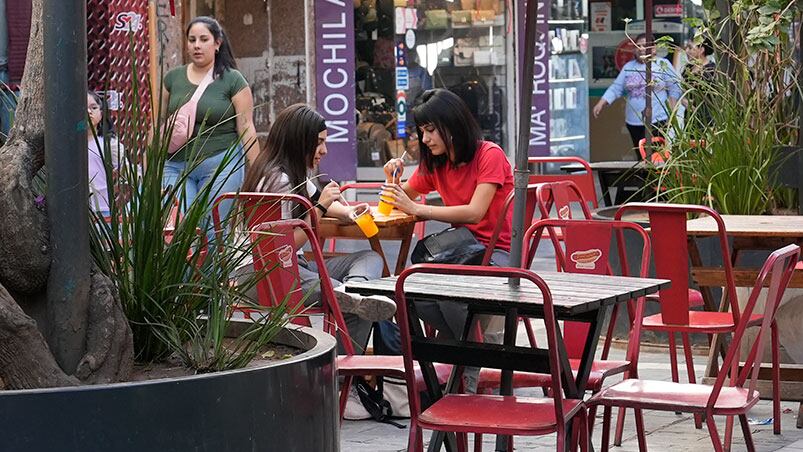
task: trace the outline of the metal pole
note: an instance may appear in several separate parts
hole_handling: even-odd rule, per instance
[[[509,267],[519,267],[521,263],[522,240],[524,223],[524,215],[526,207],[527,187],[529,181],[528,154],[530,131],[532,100],[534,63],[537,34],[538,9],[549,7],[544,1],[536,0],[529,0],[526,6],[524,40],[522,78],[520,89],[520,100],[518,136],[515,158],[514,183],[514,206],[511,233],[511,249]],[[518,279],[512,279],[511,284],[518,284]]]
[[[84,352],[86,322],[90,279],[87,147],[87,63],[86,0],[45,0],[43,17],[45,122],[45,162],[47,169],[47,199],[52,257],[47,293],[48,337],[49,344],[60,367],[67,373],[73,373]]]
[[[646,103],[643,118],[645,129],[645,137],[646,141],[645,146],[646,154],[649,159],[651,153],[652,139],[652,126],[653,110],[652,95],[653,91],[652,82],[652,64],[654,44],[653,33],[653,4],[652,0],[644,0],[645,12],[645,33],[646,37],[645,42],[648,51],[647,58],[645,62],[646,67],[645,82],[646,80],[645,99]]]

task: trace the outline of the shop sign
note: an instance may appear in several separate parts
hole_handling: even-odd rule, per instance
[[[405,90],[409,89],[409,73],[407,67],[396,67],[396,90]]]
[[[673,4],[669,5],[655,5],[654,7],[655,13],[654,17],[682,17],[683,11],[682,4]]]
[[[536,40],[533,64],[533,79],[530,131],[528,151],[529,156],[550,156],[549,133],[550,116],[549,93],[549,85],[548,80],[550,55],[548,49],[548,38],[549,28],[548,24],[550,5],[545,1],[538,1]],[[523,57],[525,25],[526,1],[518,2],[519,24],[518,30],[519,34],[518,43],[519,55]],[[523,68],[524,62],[520,60],[520,68]]]
[[[406,95],[405,91],[398,91],[397,94],[396,108],[397,114],[397,138],[406,138],[406,114],[407,108],[406,99]]]
[[[142,22],[142,15],[133,11],[117,12],[113,25],[113,32],[137,32],[141,30],[143,25]]]
[[[328,131],[327,142],[328,152],[333,155],[321,161],[321,172],[334,180],[355,180],[357,163],[356,146],[355,88],[354,17],[353,2],[342,0],[315,0],[316,34],[316,87],[317,109],[325,118]]]
[[[610,3],[606,2],[594,2],[589,5],[591,18],[591,32],[607,32],[611,31],[611,24],[612,8]]]

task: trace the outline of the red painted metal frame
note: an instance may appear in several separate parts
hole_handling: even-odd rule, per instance
[[[529,178],[529,183],[548,183],[564,181],[571,181],[575,183],[581,195],[572,201],[578,201],[583,200],[586,207],[588,201],[591,201],[593,208],[598,208],[598,197],[596,191],[593,172],[588,162],[580,157],[572,156],[565,156],[561,157],[532,157],[528,159],[528,164],[536,164],[559,163],[569,164],[574,163],[582,165],[585,169],[585,173],[559,174],[531,174]]]
[[[582,401],[563,399],[562,369],[558,353],[557,325],[550,292],[544,281],[534,273],[526,269],[452,265],[423,264],[411,266],[400,274],[396,283],[397,319],[400,329],[411,415],[408,451],[423,451],[422,429],[451,432],[458,432],[460,440],[458,446],[463,451],[465,447],[466,433],[513,435],[539,435],[557,432],[557,450],[564,450],[570,422],[577,422],[578,434],[576,438],[580,441],[581,450],[587,450],[588,437],[586,411]],[[409,388],[414,388],[415,378],[414,354],[410,335],[423,335],[418,319],[410,320],[410,304],[405,297],[404,284],[409,277],[419,273],[474,276],[490,276],[504,278],[518,278],[532,282],[542,292],[547,339],[549,348],[549,363],[552,379],[550,383],[552,402],[536,410],[531,409],[533,400],[509,395],[450,394],[440,397],[440,389],[428,380],[428,387],[437,400],[428,408],[422,412],[419,400]],[[420,363],[426,377],[430,363]],[[493,407],[493,410],[469,409],[473,406]],[[516,316],[516,312],[507,312],[508,316]],[[523,413],[530,415],[522,419]]]
[[[640,450],[646,450],[646,441],[641,410],[682,411],[705,416],[714,449],[718,452],[730,449],[733,425],[733,416],[738,415],[748,451],[755,451],[746,412],[759,401],[757,383],[768,333],[771,337],[773,360],[778,354],[775,319],[781,299],[790,280],[796,264],[800,257],[800,248],[796,245],[789,245],[773,252],[763,265],[733,336],[733,340],[724,359],[722,369],[717,376],[713,386],[660,381],[638,380],[637,362],[644,309],[644,300],[639,300],[636,310],[636,319],[628,351],[631,361],[629,379],[604,389],[589,400],[589,406],[604,406],[602,451],[606,452],[608,448],[611,408],[616,406],[636,409],[637,431]],[[750,318],[758,316],[761,320],[759,330],[743,367],[739,370],[740,345],[746,329],[754,325]],[[724,445],[720,439],[714,418],[715,414],[727,416]],[[769,284],[763,314],[753,314],[759,297],[768,280]]]

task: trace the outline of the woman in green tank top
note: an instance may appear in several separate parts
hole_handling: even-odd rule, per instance
[[[214,79],[206,88],[197,103],[196,118],[192,135],[187,144],[169,157],[165,164],[162,183],[164,187],[183,183],[183,190],[178,191],[183,198],[179,200],[183,208],[190,205],[205,184],[212,183],[212,197],[238,190],[244,178],[244,162],[240,157],[245,150],[249,159],[258,155],[258,147],[253,120],[253,99],[251,90],[242,74],[238,71],[228,38],[220,24],[214,18],[202,16],[192,20],[186,30],[186,48],[191,60],[189,64],[171,70],[164,77],[162,99],[164,116],[169,117],[192,98],[198,85],[211,70]],[[228,214],[228,206],[221,206],[222,215]],[[215,175],[222,163],[226,165],[225,170]],[[235,156],[229,152],[236,145]]]

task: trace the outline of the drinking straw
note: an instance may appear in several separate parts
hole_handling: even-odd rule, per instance
[[[393,170],[392,177],[392,182],[395,183],[396,183],[396,176],[398,169],[398,167],[397,167]],[[407,154],[407,150],[405,150],[401,156],[400,158],[402,161]]]

